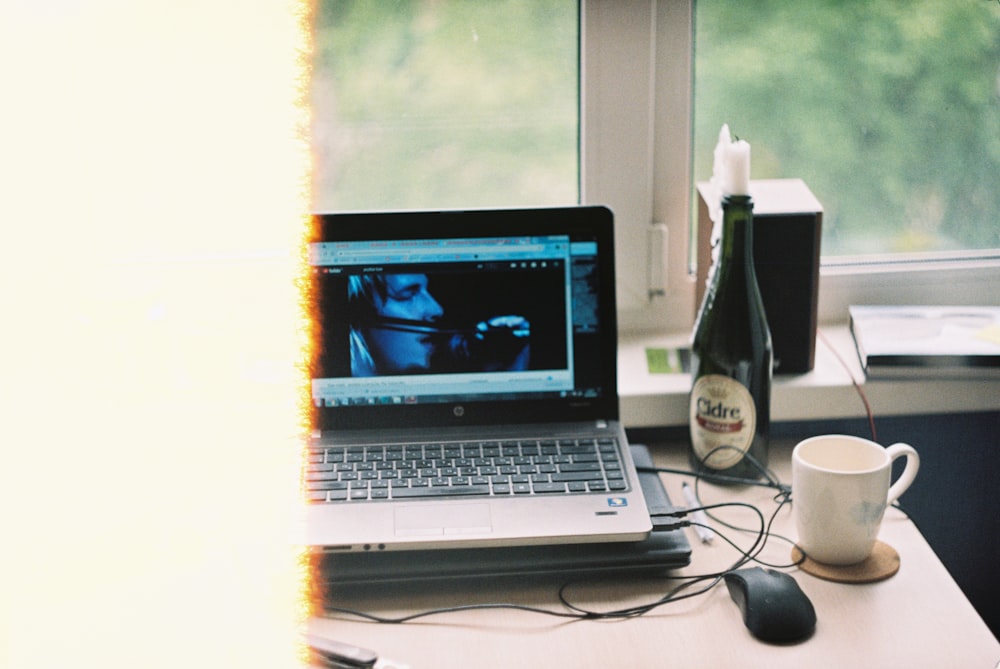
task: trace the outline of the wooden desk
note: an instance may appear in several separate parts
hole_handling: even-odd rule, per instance
[[[696,598],[669,604],[637,619],[611,621],[567,621],[538,614],[511,610],[477,610],[443,614],[402,625],[384,625],[337,618],[311,620],[310,631],[369,648],[419,669],[540,666],[561,667],[749,666],[786,667],[996,667],[1000,658],[1000,646],[916,528],[899,510],[888,510],[880,538],[898,550],[902,565],[895,577],[872,585],[842,585],[818,579],[796,569],[790,570],[814,603],[819,621],[814,637],[796,646],[769,646],[750,637],[724,585]],[[478,603],[509,602],[563,610],[557,598],[558,579],[494,579],[475,583],[464,581],[435,592],[421,585],[370,588],[352,594],[355,600],[341,604],[372,613],[398,615],[441,607]],[[572,590],[574,601],[591,608],[614,608],[655,599],[672,586],[670,581],[645,578],[622,578],[586,584]],[[737,552],[719,539],[704,546],[691,531],[692,564],[678,573],[689,575],[723,569],[738,558]],[[737,499],[754,503],[768,516],[775,508],[770,490],[749,488],[730,489],[702,484],[700,490],[703,504]],[[684,450],[679,444],[653,446],[654,457],[660,466],[684,468]],[[771,465],[783,482],[790,481],[791,442],[772,446]],[[772,538],[760,558],[779,565],[789,563],[789,543]],[[794,537],[791,510],[786,506],[778,514],[772,531]],[[681,476],[666,474],[662,477],[675,503],[681,503]],[[721,517],[752,526],[752,516],[734,509]],[[753,538],[730,532],[746,548]]]
[[[867,585],[843,585],[821,580],[796,569],[790,570],[814,604],[818,618],[816,634],[806,642],[792,646],[770,646],[751,638],[723,584],[699,597],[665,605],[639,618],[613,621],[573,621],[513,610],[477,610],[442,614],[398,626],[336,618],[312,619],[310,630],[349,643],[373,648],[383,655],[421,669],[488,667],[732,667],[765,666],[769,669],[811,667],[978,667],[990,669],[1000,665],[1000,644],[974,610],[912,522],[896,509],[889,509],[879,538],[898,550],[901,560],[900,573],[885,582]],[[354,589],[342,606],[390,616],[440,607],[491,602],[508,602],[564,610],[557,599],[558,579],[494,579],[481,582],[456,582],[437,592],[421,585]],[[653,600],[673,586],[671,581],[640,577],[622,578],[585,584],[570,591],[574,602],[590,608],[612,609]],[[718,538],[710,546],[699,543],[692,530],[689,536],[694,550],[691,565],[677,573],[691,575],[724,569],[739,557],[736,551]],[[706,504],[734,499],[755,503],[768,517],[775,508],[771,491],[761,488],[724,488],[701,484],[701,500]],[[684,450],[680,444],[653,445],[654,458],[660,466],[685,468]],[[783,482],[790,482],[790,442],[772,445],[771,465]],[[760,558],[775,564],[789,563],[789,543],[772,538]],[[786,536],[795,536],[790,508],[781,509],[771,530]],[[681,481],[691,478],[664,473],[663,480],[675,504],[682,504]],[[729,509],[719,517],[753,526],[751,514]],[[749,547],[753,538],[726,530],[741,546]]]

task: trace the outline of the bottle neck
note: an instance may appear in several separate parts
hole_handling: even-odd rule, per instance
[[[730,195],[724,197],[722,203],[723,221],[721,239],[720,266],[727,269],[746,266],[752,268],[753,264],[752,254],[753,246],[753,201],[749,195]]]

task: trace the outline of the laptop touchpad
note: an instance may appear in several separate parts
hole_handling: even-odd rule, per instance
[[[395,533],[400,536],[425,535],[488,533],[492,531],[491,517],[489,503],[449,504],[429,504],[399,507],[395,511]]]

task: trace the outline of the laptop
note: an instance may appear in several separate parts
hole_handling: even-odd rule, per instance
[[[558,544],[434,550],[363,552],[328,552],[315,554],[313,577],[316,583],[333,588],[357,584],[418,582],[432,586],[442,580],[538,576],[581,577],[646,574],[659,575],[691,564],[691,547],[683,530],[663,527],[677,521],[671,514],[676,511],[656,472],[648,450],[644,445],[630,444],[639,479],[649,511],[656,518],[652,533],[643,541]],[[337,591],[330,589],[327,594],[336,598]]]
[[[314,432],[305,469],[304,545],[329,553],[639,541],[648,538],[652,524],[618,412],[616,315],[612,213],[602,206],[534,209],[316,214],[308,254],[313,330],[310,369]]]

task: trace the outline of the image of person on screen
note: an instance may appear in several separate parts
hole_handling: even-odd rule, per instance
[[[431,292],[427,274],[375,274],[348,277],[351,371],[354,377],[435,372],[515,370],[527,368],[530,330],[527,320],[518,316],[496,316],[466,328],[446,328],[441,325],[445,310]]]

